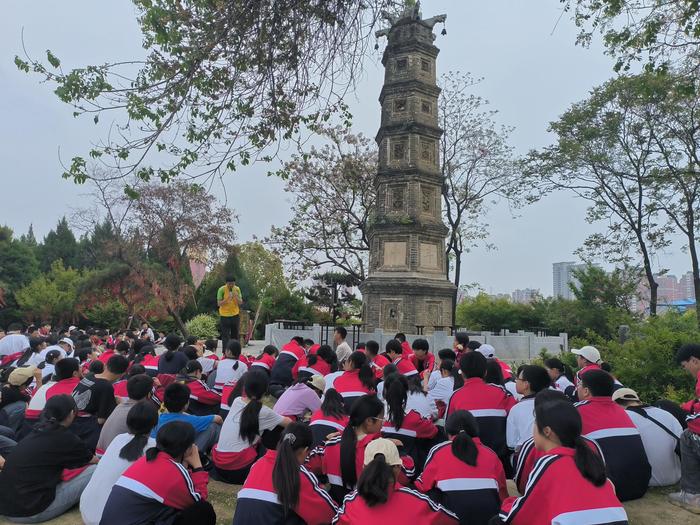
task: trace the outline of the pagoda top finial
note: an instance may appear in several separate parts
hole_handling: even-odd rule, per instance
[[[435,16],[425,20],[422,19],[420,0],[405,0],[403,12],[399,15],[393,13],[388,11],[382,11],[381,16],[389,22],[389,28],[382,29],[375,32],[375,36],[378,38],[382,36],[388,36],[390,30],[401,21],[407,19],[416,20],[432,29],[438,23],[443,23],[447,20],[445,14]]]

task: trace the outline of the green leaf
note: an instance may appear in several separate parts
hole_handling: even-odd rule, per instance
[[[47,58],[48,62],[55,68],[59,68],[60,66],[60,61],[50,50],[46,50]]]

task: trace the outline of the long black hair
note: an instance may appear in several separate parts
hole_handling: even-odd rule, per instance
[[[153,461],[161,451],[166,453],[179,462],[184,454],[195,441],[195,429],[189,422],[175,420],[163,425],[159,430],[156,437],[156,446],[147,450],[145,454],[147,462]]]
[[[499,363],[496,359],[487,359],[486,370],[486,374],[484,377],[484,381],[487,383],[499,385],[504,386],[505,381],[502,369]]]
[[[462,387],[464,383],[463,378],[459,371],[459,369],[453,360],[449,359],[443,359],[440,364],[440,371],[444,370],[450,373],[450,375],[453,379],[453,391],[458,389]]]
[[[396,373],[386,377],[383,392],[383,396],[386,401],[388,409],[386,416],[388,420],[392,423],[396,430],[401,429],[405,414],[405,409],[408,397],[408,380],[401,374]]]
[[[574,378],[573,372],[570,366],[564,363],[558,358],[550,358],[544,361],[544,366],[548,368],[557,370],[560,376],[563,375],[568,379],[573,382]]]
[[[478,454],[478,449],[472,438],[479,437],[479,430],[477,420],[469,411],[463,410],[459,410],[452,413],[447,419],[445,423],[445,431],[449,436],[453,436],[451,447],[452,454],[457,458],[468,465],[472,466],[476,466]]]
[[[127,415],[126,422],[129,432],[133,437],[127,444],[122,447],[119,453],[119,457],[131,462],[136,461],[143,453],[151,432],[158,422],[158,410],[152,402],[146,400],[136,403],[129,411]]]
[[[357,481],[356,463],[356,449],[357,443],[356,428],[360,426],[369,418],[377,418],[384,412],[384,404],[378,399],[376,395],[364,395],[355,401],[352,407],[349,417],[349,423],[345,428],[341,437],[340,448],[341,475],[344,488],[353,489]]]
[[[262,371],[250,370],[245,381],[244,389],[248,402],[241,414],[239,431],[240,437],[246,440],[252,445],[259,434],[259,414],[262,407],[262,400],[267,391],[269,382],[267,374]]]
[[[279,352],[277,348],[273,345],[266,345],[263,349],[263,350],[257,357],[258,360],[262,358],[264,354],[272,355],[273,356],[277,356]]]
[[[296,453],[300,450],[310,447],[313,440],[311,431],[308,425],[300,423],[291,423],[284,431],[277,446],[277,452],[272,477],[272,482],[279,501],[286,515],[298,504],[301,487],[299,469],[299,464]]]
[[[37,431],[45,431],[55,429],[61,426],[61,422],[65,420],[71,413],[77,411],[76,403],[73,397],[67,394],[62,394],[51,397],[47,400],[37,423],[33,429]]]
[[[233,365],[233,370],[237,370],[240,363],[239,359],[242,351],[241,345],[239,341],[235,339],[229,341],[227,346],[224,350],[224,358],[227,357],[227,354],[230,354],[236,362]]]
[[[245,372],[238,380],[233,388],[230,393],[226,404],[230,407],[235,399],[243,395],[244,389],[249,372]]]
[[[344,400],[342,396],[333,388],[329,388],[324,394],[324,399],[321,405],[321,411],[324,416],[333,417],[339,419],[345,415]]]
[[[178,350],[182,342],[181,338],[175,334],[169,334],[165,339],[164,344],[166,351],[161,357],[167,362],[171,361],[174,356],[174,352]]]
[[[352,364],[352,368],[359,371],[359,378],[361,382],[367,389],[375,389],[375,379],[374,374],[368,362],[367,356],[363,352],[355,351],[348,357],[348,361]]]
[[[338,363],[337,356],[334,350],[328,345],[322,345],[317,350],[316,354],[312,354],[308,355],[307,360],[309,366],[315,365],[318,361],[319,358],[326,362],[329,366],[332,372],[337,371],[338,367]]]
[[[357,491],[369,508],[388,502],[389,488],[396,482],[393,469],[387,462],[384,454],[378,453],[371,462],[364,467],[359,479],[357,487]]]
[[[543,434],[546,427],[550,428],[552,432],[556,435],[563,446],[575,449],[574,461],[581,475],[596,486],[602,486],[606,480],[606,473],[604,464],[601,458],[592,451],[581,436],[582,428],[582,421],[579,412],[571,403],[564,401],[547,401],[546,403],[535,403],[535,423],[539,432]]]

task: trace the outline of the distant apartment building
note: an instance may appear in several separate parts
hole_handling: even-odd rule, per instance
[[[574,297],[570,287],[571,284],[579,284],[574,275],[574,270],[581,270],[586,268],[586,264],[581,264],[574,262],[558,262],[553,264],[553,296],[556,298],[573,299]]]
[[[690,301],[694,301],[695,297],[692,272],[687,272],[679,279],[674,275],[670,274],[658,275],[654,276],[658,285],[657,294],[657,302],[659,306],[659,311],[663,311],[668,307],[673,307],[675,303]],[[650,294],[647,281],[644,278],[639,284],[637,291],[637,299],[632,306],[634,311],[644,313],[649,307]]]
[[[677,299],[676,297],[678,285],[678,281],[676,276],[671,274],[667,274],[663,275],[654,276],[658,285],[657,292],[658,301],[661,303],[666,303],[671,302]]]
[[[676,293],[676,300],[696,299],[695,294],[693,276],[692,272],[687,272],[679,279],[677,288]]]
[[[525,288],[527,289],[517,289],[511,293],[512,302],[517,303],[528,304],[533,302],[537,298],[541,296],[539,289]]]

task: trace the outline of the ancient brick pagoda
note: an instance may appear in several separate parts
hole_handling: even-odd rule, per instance
[[[376,138],[379,148],[379,164],[376,178],[377,198],[369,234],[370,248],[369,276],[360,286],[363,297],[363,322],[367,331],[379,328],[389,331],[400,331],[412,334],[447,328],[451,323],[455,286],[448,280],[446,269],[445,240],[448,230],[442,220],[442,178],[438,155],[441,130],[438,124],[437,102],[440,91],[436,84],[436,60],[439,50],[434,44],[433,25],[446,19],[445,14],[423,21],[418,6],[406,8],[401,17],[389,17],[390,28],[377,32],[377,36],[387,36],[388,42],[382,60],[385,70],[385,80],[379,99],[382,108],[380,128]]]

